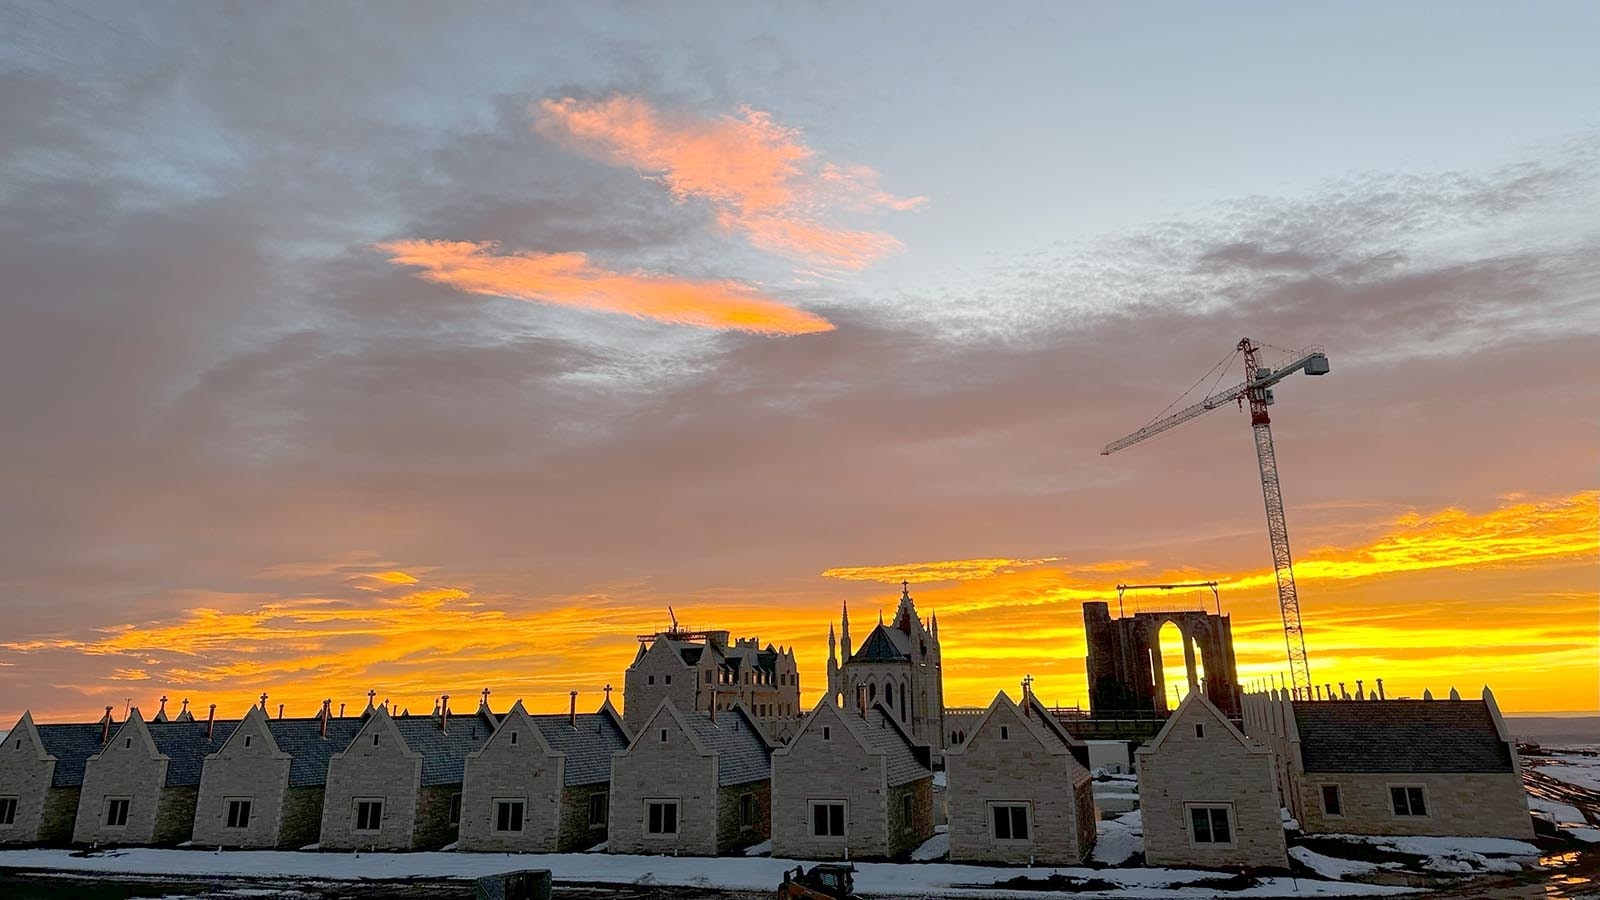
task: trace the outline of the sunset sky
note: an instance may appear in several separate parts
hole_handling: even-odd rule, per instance
[[[1511,713],[1600,709],[1600,7],[1592,3],[1088,4],[133,4],[21,0],[0,7],[0,729],[29,708],[44,722],[184,699],[234,717],[262,693],[306,716],[326,697],[359,708],[369,691],[420,712],[442,693],[544,710],[596,705],[633,656],[636,635],[679,620],[796,647],[808,704],[823,685],[828,627],[847,600],[860,637],[909,578],[920,611],[940,617],[947,702],[977,705],[1030,674],[1045,701],[1086,704],[1081,602],[1115,599],[1118,582],[1218,579],[1246,682],[1287,671],[1248,415],[1228,406],[1108,458],[1100,446],[1147,423],[1248,337],[1277,348],[1325,347],[1332,374],[1282,382],[1272,415],[1315,683],[1383,679],[1391,696],[1491,687]]]

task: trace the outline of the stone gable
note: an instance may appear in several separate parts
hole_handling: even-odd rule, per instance
[[[257,706],[253,706],[221,747],[205,759],[194,813],[193,840],[204,845],[231,847],[273,848],[279,846],[284,802],[290,776],[291,756],[279,748],[270,729],[266,713]],[[250,803],[247,827],[229,827],[230,804],[241,801]]]
[[[889,790],[883,754],[861,739],[829,697],[822,699],[788,746],[775,750],[772,759],[772,835],[774,856],[799,859],[834,859],[846,857],[888,857],[892,852],[889,837]],[[812,804],[821,801],[845,803],[845,837],[813,835]]]
[[[87,760],[73,835],[74,843],[125,844],[152,844],[156,840],[158,809],[166,779],[169,758],[159,753],[150,732],[138,710],[134,707],[129,718],[101,751]],[[112,799],[127,800],[126,823],[119,825],[108,824],[107,812]]]
[[[613,758],[608,851],[618,853],[660,853],[715,855],[717,847],[718,799],[717,754],[701,742],[675,705],[664,699],[641,724],[628,748]],[[651,834],[649,828],[649,801],[677,803],[677,832],[669,834]]]
[[[381,706],[370,715],[347,749],[331,757],[322,814],[321,843],[325,849],[409,849],[413,847],[421,787],[422,755],[407,746],[392,718]],[[377,830],[357,830],[357,801],[365,799],[382,801],[382,815]]]
[[[459,841],[462,850],[506,852],[556,852],[565,848],[558,845],[561,825],[565,756],[551,747],[519,699],[505,715],[484,746],[466,756]],[[499,803],[522,803],[521,830],[512,830],[513,820],[508,817],[506,830],[499,829]]]
[[[0,796],[14,798],[17,804],[11,824],[0,824],[0,844],[31,843],[38,840],[45,812],[46,798],[50,792],[56,761],[46,750],[29,713],[25,713],[0,744]]]

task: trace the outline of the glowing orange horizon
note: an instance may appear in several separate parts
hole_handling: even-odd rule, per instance
[[[326,696],[358,712],[370,685],[401,709],[427,713],[440,693],[451,693],[453,709],[471,708],[485,685],[497,710],[521,696],[532,710],[560,711],[575,687],[583,707],[598,705],[604,684],[619,686],[636,647],[631,635],[656,629],[664,599],[688,620],[798,648],[805,701],[814,702],[822,690],[828,625],[837,618],[839,593],[807,587],[779,596],[686,604],[676,598],[617,599],[603,595],[546,599],[547,608],[523,609],[508,601],[490,604],[464,589],[429,585],[422,569],[382,563],[354,572],[330,571],[330,584],[362,583],[357,595],[273,598],[239,608],[238,598],[221,595],[176,619],[108,626],[87,637],[42,636],[0,644],[20,654],[66,654],[82,669],[103,673],[79,680],[84,704],[71,709],[34,709],[36,719],[82,718],[136,693],[148,715],[160,693],[219,705],[219,715],[238,716],[264,692],[294,715],[312,715]],[[1592,576],[1600,554],[1600,491],[1585,491],[1568,497],[1536,501],[1518,498],[1484,513],[1450,510],[1395,519],[1381,534],[1359,546],[1314,548],[1297,567],[1303,586],[1313,679],[1319,684],[1383,677],[1391,697],[1459,687],[1466,695],[1488,682],[1508,712],[1569,711],[1599,708],[1600,648]],[[948,703],[979,706],[1031,673],[1043,700],[1084,702],[1082,601],[1114,599],[1097,573],[1110,569],[1152,580],[1186,580],[1192,573],[1108,560],[1066,565],[1057,560],[999,558],[827,570],[850,593],[858,642],[875,621],[873,601],[892,610],[901,572],[945,580],[912,589],[921,611],[939,613]],[[1283,645],[1271,572],[1260,570],[1223,573],[1225,611],[1232,615],[1240,676],[1246,683],[1282,672]],[[868,595],[852,579],[894,583]],[[14,719],[22,708],[0,710]]]
[[[795,335],[833,330],[834,326],[824,318],[762,295],[753,287],[733,280],[693,280],[642,272],[615,272],[593,265],[584,253],[498,253],[494,242],[399,240],[376,245],[394,264],[421,269],[417,277],[464,292],[627,315],[666,323],[722,330],[736,330],[768,335]]]

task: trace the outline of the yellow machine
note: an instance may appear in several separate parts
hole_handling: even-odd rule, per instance
[[[854,897],[852,873],[856,871],[854,865],[819,864],[806,871],[799,866],[792,872],[785,870],[784,879],[777,892],[777,900],[847,900]]]

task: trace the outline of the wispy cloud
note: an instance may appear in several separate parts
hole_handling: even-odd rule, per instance
[[[987,578],[997,574],[1057,561],[1057,556],[1030,559],[986,558],[895,564],[882,566],[838,567],[828,569],[821,573],[822,577],[853,581],[867,581],[895,583],[905,580],[922,583],[929,582],[963,581]]]
[[[765,296],[749,285],[731,280],[693,280],[639,271],[625,272],[609,270],[591,263],[584,253],[499,253],[497,243],[417,240],[401,240],[376,245],[394,264],[420,268],[419,277],[466,292],[628,315],[667,323],[772,335],[793,335],[833,330],[834,326],[824,318]]]
[[[680,202],[695,199],[709,202],[721,228],[743,234],[756,247],[817,265],[859,270],[903,246],[888,232],[849,229],[837,221],[839,214],[913,210],[927,202],[925,197],[899,197],[883,189],[875,169],[861,164],[823,162],[796,129],[777,124],[768,113],[743,106],[738,114],[708,117],[662,111],[640,97],[614,95],[600,100],[546,99],[535,108],[535,130],[580,152],[615,165],[630,167],[665,186]]]

